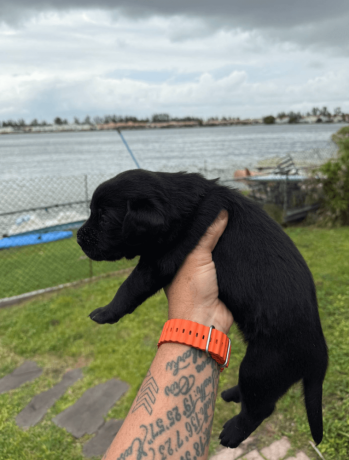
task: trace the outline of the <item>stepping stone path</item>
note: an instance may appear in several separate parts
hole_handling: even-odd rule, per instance
[[[87,390],[77,402],[56,416],[52,421],[58,426],[65,429],[78,439],[86,434],[97,434],[84,445],[83,452],[86,457],[101,456],[106,452],[124,420],[110,420],[105,423],[104,418],[119,398],[128,390],[129,386],[124,382],[112,379]],[[59,383],[52,388],[35,396],[30,402],[16,417],[17,425],[25,429],[33,426],[41,421],[49,409],[66,391],[70,386],[83,377],[82,371],[78,369],[67,372]],[[35,362],[27,361],[9,374],[0,380],[0,394],[4,393],[17,388],[26,382],[32,381],[42,374],[42,370]]]
[[[42,368],[38,367],[36,363],[31,361],[26,361],[20,366],[11,373],[0,379],[0,394],[5,393],[9,391],[17,388],[25,383],[33,380],[40,376],[42,372]]]
[[[245,441],[236,449],[224,448],[211,457],[210,460],[279,460],[283,459],[288,460],[310,460],[308,456],[303,452],[298,452],[296,457],[289,457],[285,458],[289,449],[290,449],[291,445],[287,437],[284,437],[280,440],[274,442],[267,447],[260,450],[260,452],[256,449],[248,452],[248,445],[254,440],[253,436]]]
[[[104,455],[106,451],[109,447],[122,425],[123,420],[117,420],[111,419],[102,426],[95,436],[84,445],[83,449],[83,453],[85,457],[98,457]]]
[[[79,368],[66,373],[60,382],[52,388],[35,396],[25,408],[20,412],[16,418],[16,424],[22,428],[28,428],[35,425],[41,421],[44,417],[49,408],[51,408],[58,399],[65,393],[67,389],[75,383],[75,382],[83,377],[82,371]]]
[[[78,401],[51,420],[58,426],[64,428],[78,439],[86,434],[94,434],[104,423],[104,417],[122,395],[128,390],[129,386],[124,382],[114,379],[112,379],[104,383],[88,389]]]
[[[97,457],[104,454],[122,425],[123,420],[110,420],[105,423],[104,418],[119,398],[128,390],[129,386],[124,382],[112,379],[87,390],[77,402],[59,414],[52,420],[57,426],[64,428],[76,438],[80,438],[86,434],[97,434],[83,446],[84,457]],[[32,427],[41,421],[49,409],[66,391],[70,386],[83,377],[82,371],[78,369],[67,372],[59,383],[52,388],[34,397],[30,402],[16,417],[17,425],[23,428]],[[223,448],[209,459],[212,460],[310,460],[304,452],[298,452],[296,456],[284,458],[291,446],[289,440],[285,437],[260,450],[247,450],[255,438],[251,437],[235,449]],[[33,361],[26,361],[10,374],[0,379],[0,394],[5,393],[39,377],[42,373],[42,369]]]

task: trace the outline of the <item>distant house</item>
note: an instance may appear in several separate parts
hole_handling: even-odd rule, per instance
[[[16,130],[11,126],[7,126],[9,127],[4,127],[0,128],[0,134],[11,134],[17,131],[18,130]]]
[[[299,123],[317,123],[319,117],[317,116],[305,116],[300,118]]]
[[[285,124],[289,123],[290,118],[288,117],[283,117],[279,118],[276,118],[275,120],[275,124]]]

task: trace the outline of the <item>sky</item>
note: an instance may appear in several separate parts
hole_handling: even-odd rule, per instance
[[[11,0],[0,0],[0,121],[23,118],[28,122],[34,119],[50,121],[57,115],[72,121],[74,116],[80,117],[113,114],[125,116],[150,117],[156,113],[167,113],[174,117],[190,116],[255,118],[290,110],[305,113],[313,107],[327,107],[331,112],[337,107],[349,113],[349,0],[320,1],[316,0],[188,0],[65,0]]]

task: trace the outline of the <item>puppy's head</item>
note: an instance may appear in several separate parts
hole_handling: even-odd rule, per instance
[[[107,181],[98,186],[93,195],[90,206],[91,214],[89,218],[77,233],[77,241],[88,257],[98,261],[103,260],[114,261],[125,257],[129,259],[142,254],[146,244],[148,250],[152,242],[156,241],[160,234],[168,229],[166,214],[166,193],[156,173],[142,170],[131,170],[120,174],[114,178]]]

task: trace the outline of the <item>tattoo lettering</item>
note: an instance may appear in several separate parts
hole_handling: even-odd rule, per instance
[[[200,401],[203,402],[205,401],[206,397],[206,388],[212,383],[212,379],[213,378],[209,377],[204,380],[204,382],[199,386],[197,386],[196,390],[196,394],[200,397]]]
[[[134,459],[140,460],[144,457],[148,457],[148,453],[144,450],[144,445],[148,435],[148,429],[145,425],[141,425],[139,429],[144,429],[145,431],[143,439],[139,437],[135,438],[132,442],[130,446],[116,459],[119,460],[124,460],[131,456],[133,460]],[[153,456],[146,460],[154,460],[155,458],[155,453],[154,449],[149,449],[153,451]]]
[[[202,372],[209,364],[211,367],[212,370],[215,367],[217,367],[213,359],[209,357],[206,358],[208,359],[206,359],[199,364],[195,367],[197,372],[199,373]]]
[[[200,414],[204,416],[203,417],[204,423],[207,423],[209,420],[209,415],[208,410],[211,408],[213,412],[214,410],[215,393],[213,391],[207,401],[205,401],[203,405],[200,409]]]
[[[186,369],[190,364],[190,362],[187,362],[187,364],[180,367],[181,363],[185,363],[191,356],[192,358],[192,364],[196,364],[198,357],[201,357],[203,353],[202,351],[194,348],[191,348],[188,350],[180,356],[179,355],[176,361],[173,361],[175,360],[169,361],[166,365],[166,370],[173,370],[173,376],[176,376],[180,370]]]
[[[183,415],[187,418],[189,418],[194,412],[196,408],[196,406],[199,400],[199,398],[198,398],[195,400],[194,400],[192,395],[190,394],[188,398],[184,398],[183,402],[184,408]]]
[[[181,414],[180,414],[177,406],[172,409],[172,411],[167,411],[167,417],[170,422],[170,425],[168,426],[172,427],[175,423],[177,420],[177,422],[181,420]]]
[[[182,446],[183,445],[183,441],[181,440],[179,431],[177,429],[177,446],[179,450]]]
[[[152,407],[156,402],[156,398],[155,394],[157,394],[159,390],[158,386],[155,380],[151,375],[150,369],[140,389],[133,408],[132,413],[136,411],[143,406],[147,411],[149,415],[152,415],[153,410]]]
[[[192,374],[188,376],[190,377],[183,376],[180,378],[178,382],[174,382],[171,386],[166,386],[165,391],[165,393],[168,397],[171,393],[174,396],[183,395],[187,395],[195,384],[195,378]]]

